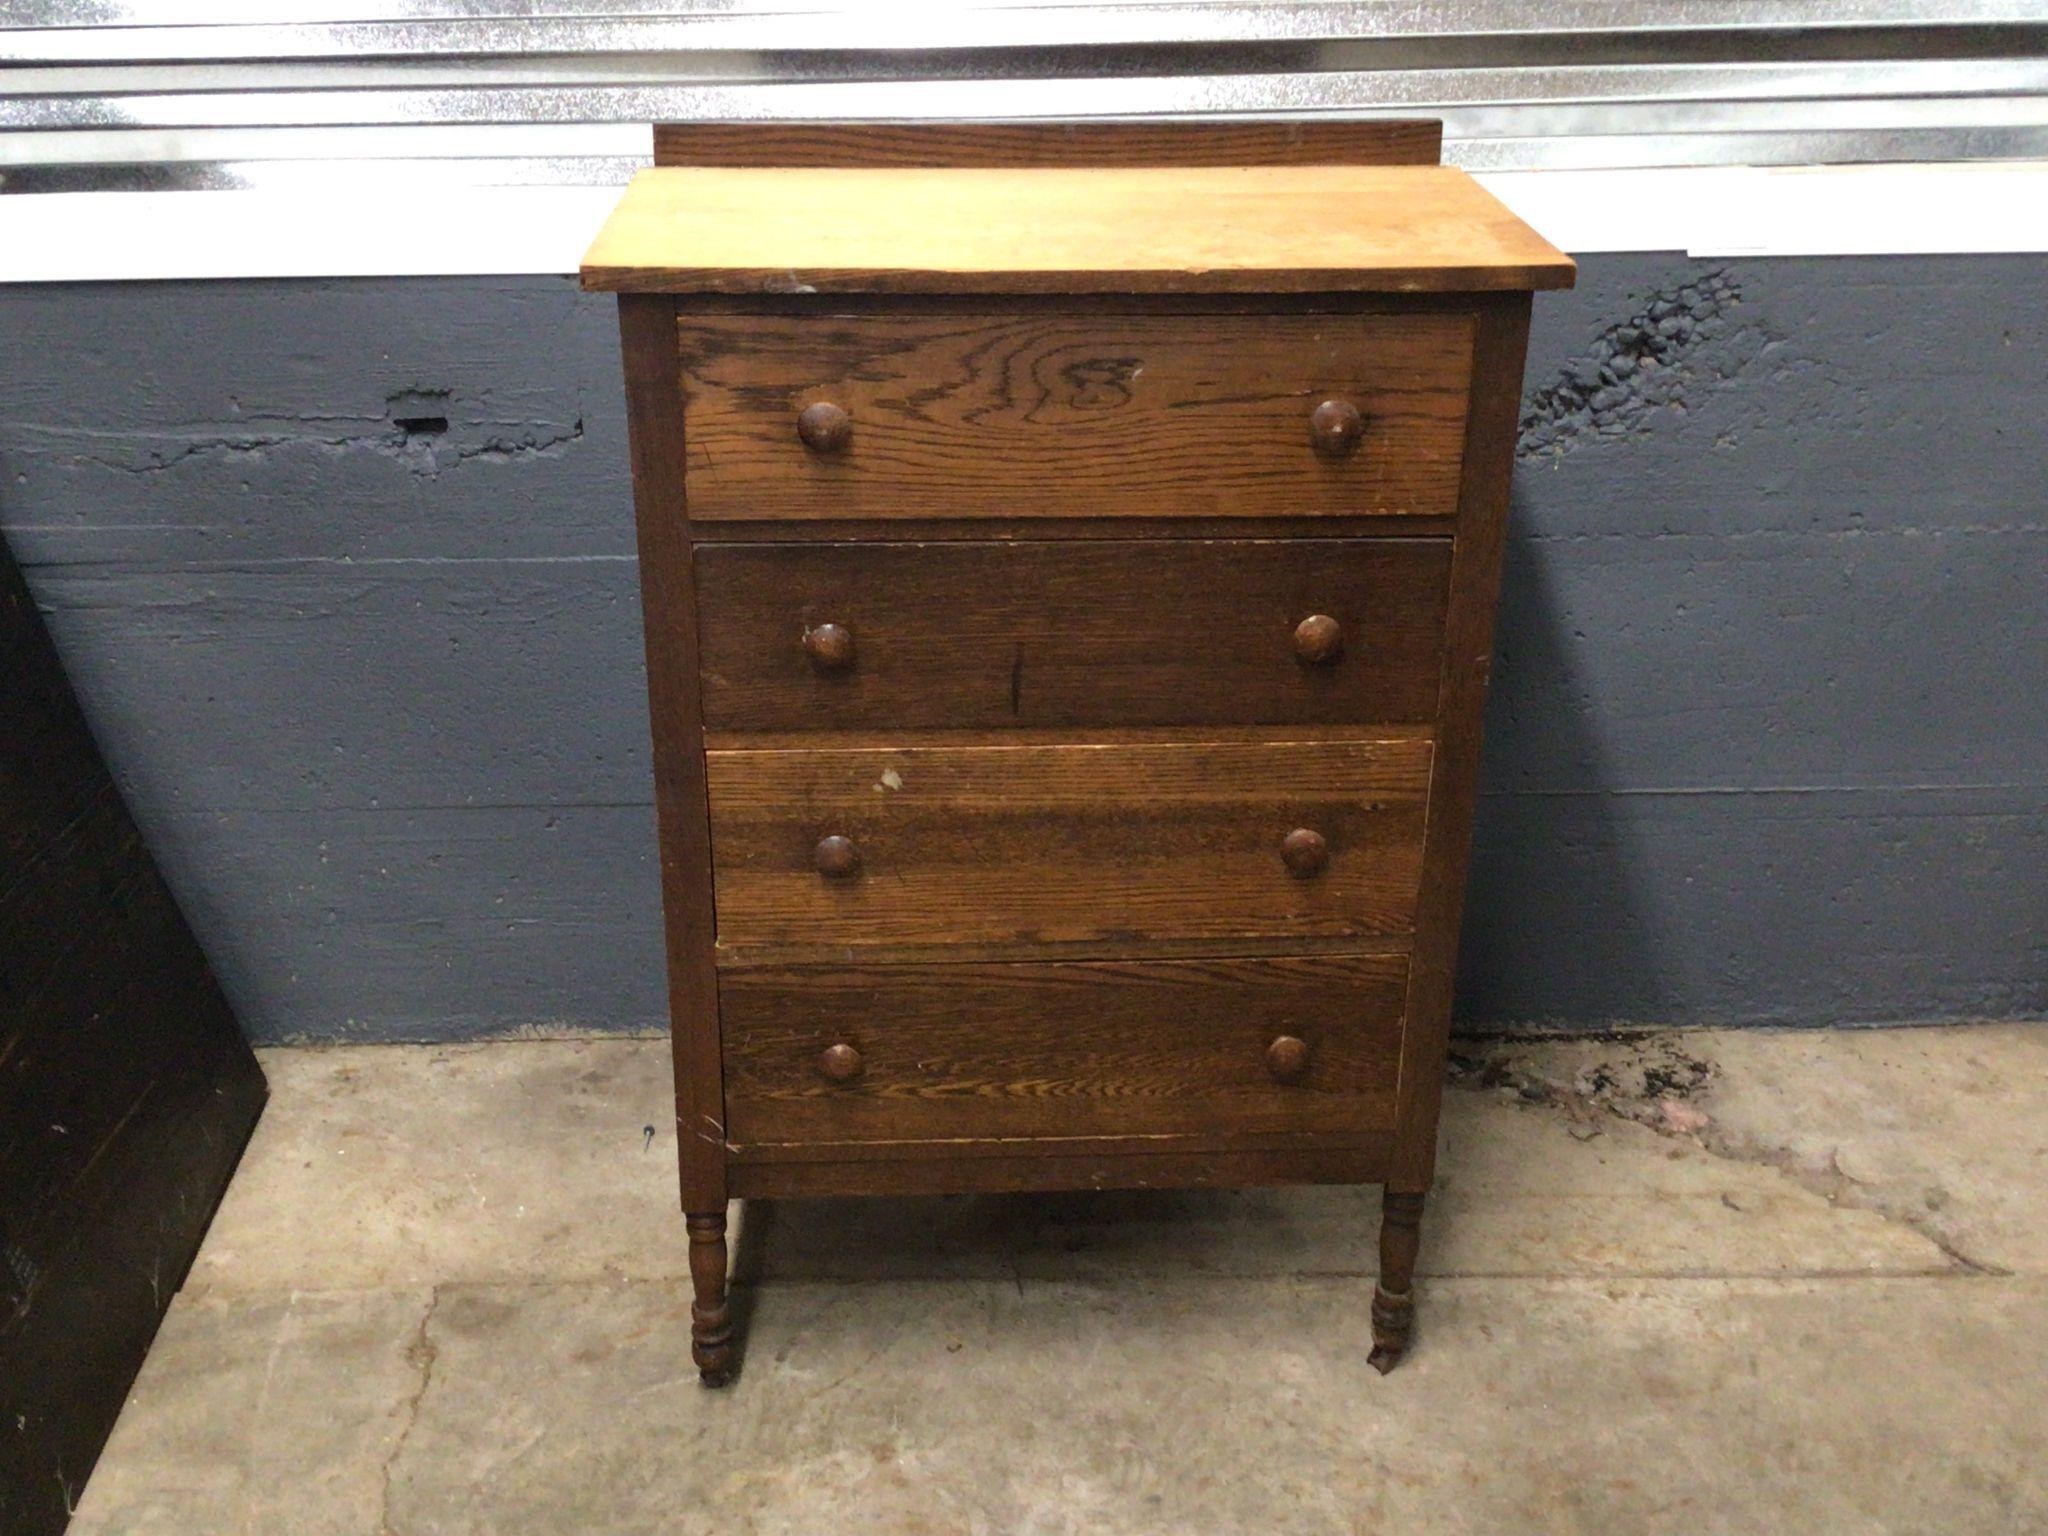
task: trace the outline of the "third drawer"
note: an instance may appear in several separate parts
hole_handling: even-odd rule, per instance
[[[695,552],[705,726],[714,730],[785,731],[951,727],[1396,723],[1428,722],[1436,711],[1451,554],[1447,538],[1281,540],[1090,540],[1006,543],[706,544]]]
[[[1426,737],[1304,736],[1296,739],[1226,740],[1191,738],[1118,743],[836,746],[824,749],[714,750],[706,754],[718,943],[723,951],[848,953],[877,946],[1034,947],[1048,943],[1111,944],[1126,952],[1154,942],[1341,940],[1412,933],[1421,874],[1432,744]]]

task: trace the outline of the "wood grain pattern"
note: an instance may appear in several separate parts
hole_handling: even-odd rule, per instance
[[[691,609],[692,569],[684,502],[682,408],[673,348],[674,306],[667,298],[630,296],[620,300],[621,341],[627,393],[660,847],[682,1206],[689,1214],[722,1211],[726,1200],[722,1077],[713,950],[715,922],[707,890],[711,852],[702,747],[696,627]]]
[[[1180,740],[1150,744],[932,748],[907,745],[800,751],[707,752],[719,951],[832,945],[850,952],[890,944],[1044,942],[1113,938],[1137,946],[1152,938],[1351,937],[1412,932],[1431,743],[1339,737],[1260,742]],[[1304,825],[1324,833],[1332,855],[1327,872],[1307,880],[1288,872],[1279,852],[1286,833]],[[813,867],[815,843],[833,833],[848,836],[859,848],[860,873],[853,879],[824,880]]]
[[[1074,316],[1012,313],[807,317],[684,315],[679,329],[690,445],[690,508],[693,521],[858,518],[1445,515],[1456,507],[1473,323],[1468,313]],[[1359,448],[1336,460],[1314,450],[1308,421],[1318,403],[1334,395],[1353,401],[1366,416]],[[851,412],[851,441],[829,456],[806,450],[795,432],[799,411],[824,398]]]
[[[688,1211],[697,1245],[699,1363],[724,1369],[723,1197],[1387,1180],[1375,1364],[1404,1347],[1421,1194],[1430,1181],[1530,288],[1569,285],[1573,266],[1457,171],[1322,163],[1424,152],[1381,125],[678,125],[657,133],[662,158],[699,162],[638,177],[585,263],[585,286],[688,296],[625,305]]]
[[[910,537],[922,544],[957,541],[1018,543],[1238,539],[1250,538],[1313,541],[1348,539],[1450,538],[1456,533],[1456,514],[1391,518],[1368,515],[1260,518],[1254,525],[1230,516],[1058,517],[921,517],[908,527],[901,519],[820,517],[705,523],[695,530],[697,537],[708,542],[803,543],[898,542]]]
[[[704,722],[711,730],[772,731],[989,727],[1424,722],[1434,716],[1451,546],[1449,540],[1387,540],[789,545],[698,545],[695,554]],[[1295,629],[1314,614],[1341,630],[1341,649],[1327,659],[1303,662]],[[845,661],[816,637],[842,630]]]
[[[1187,1147],[1199,1138],[1160,1138],[1062,1141],[921,1143],[905,1145],[906,1156],[883,1158],[843,1155],[875,1151],[880,1144],[815,1144],[802,1159],[761,1159],[758,1148],[735,1148],[729,1176],[735,1197],[781,1199],[833,1196],[998,1193],[1071,1190],[1226,1188],[1271,1185],[1373,1182],[1383,1178],[1390,1151],[1386,1137],[1318,1143],[1299,1137],[1295,1146],[1259,1147],[1240,1137],[1228,1146]]]
[[[654,125],[654,164],[741,167],[947,167],[951,168],[1290,165],[1318,164],[1433,165],[1440,160],[1442,124],[1432,119],[1287,121],[863,122],[703,122]]]
[[[734,1143],[1188,1134],[1379,1133],[1391,1128],[1407,961],[1399,956],[1324,956],[1187,962],[955,965],[741,971],[721,982],[730,1131]],[[1296,1080],[1276,1083],[1266,1053],[1281,1036],[1297,1038],[1307,1046],[1307,1065]],[[821,1054],[836,1045],[858,1051],[860,1074],[836,1083],[818,1068]]]
[[[1459,169],[1437,166],[1315,166],[1203,168],[855,169],[664,167],[638,172],[583,260],[585,289],[648,292],[1296,293],[1333,291],[1480,292],[1569,286],[1574,265]]]

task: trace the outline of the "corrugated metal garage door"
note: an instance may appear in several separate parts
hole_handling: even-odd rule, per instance
[[[615,184],[645,160],[649,120],[1279,114],[1441,116],[1448,160],[1479,170],[2032,158],[2048,155],[2048,2],[1870,0],[1464,0],[1410,3],[877,5],[823,11],[750,2],[623,8],[613,0],[314,0],[293,6],[231,0],[123,4],[102,0],[0,0],[0,158],[7,192],[371,184],[394,175],[472,185]]]

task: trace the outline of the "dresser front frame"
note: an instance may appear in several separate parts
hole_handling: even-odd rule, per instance
[[[682,1207],[691,1214],[722,1210],[728,1198],[1086,1188],[1380,1182],[1393,1194],[1421,1196],[1433,1177],[1455,971],[1531,299],[1527,292],[1417,296],[1354,294],[1179,298],[1092,296],[889,299],[621,294],[620,322],[630,420],[671,1008]],[[1267,520],[1172,517],[918,520],[915,539],[1154,538],[1449,536],[1454,545],[1418,912],[1410,959],[1395,1125],[1391,1136],[1324,1138],[1264,1147],[1227,1136],[1178,1139],[1170,1152],[1132,1145],[1077,1153],[1043,1141],[1020,1141],[1002,1155],[946,1156],[942,1144],[921,1155],[751,1160],[727,1138],[719,1023],[718,972],[693,570],[695,535],[688,515],[684,396],[677,323],[684,312],[844,315],[951,304],[962,308],[1151,313],[1451,311],[1475,317],[1473,376],[1455,517],[1376,516]],[[904,524],[823,519],[812,522],[718,522],[701,541],[906,537]]]

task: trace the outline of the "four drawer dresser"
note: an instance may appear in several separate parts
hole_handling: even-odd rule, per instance
[[[1531,291],[1569,284],[1573,265],[1437,155],[1433,123],[658,128],[658,167],[637,176],[584,262],[585,287],[619,292],[641,557],[696,1364],[709,1384],[733,1371],[725,1218],[730,1198],[1344,1182],[1385,1185],[1372,1361],[1386,1370],[1407,1347],[1420,1208],[1432,1174],[1457,937]]]

